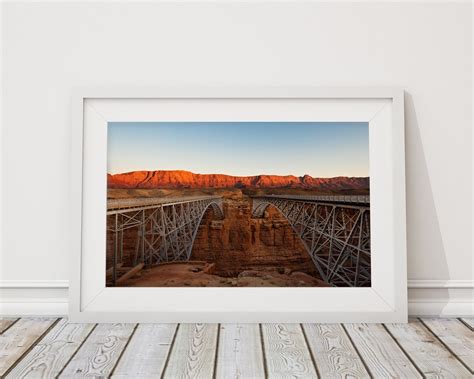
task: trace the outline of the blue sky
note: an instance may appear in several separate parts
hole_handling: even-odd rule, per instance
[[[108,172],[113,174],[139,170],[185,170],[197,173],[213,173],[244,176],[264,174],[301,176],[307,174],[317,177],[352,176],[369,176],[368,123],[276,122],[109,122],[108,127]]]

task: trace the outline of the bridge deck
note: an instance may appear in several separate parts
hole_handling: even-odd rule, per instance
[[[260,196],[253,196],[253,198],[273,198],[295,200],[303,201],[308,202],[323,202],[327,203],[350,204],[361,204],[370,205],[370,195],[325,195],[321,196],[301,195],[262,195]]]
[[[159,205],[171,205],[202,200],[215,199],[219,199],[219,196],[187,196],[189,197],[169,198],[158,197],[148,198],[118,199],[107,199],[107,210],[109,211],[125,209],[129,209],[131,210],[137,208],[158,206]]]

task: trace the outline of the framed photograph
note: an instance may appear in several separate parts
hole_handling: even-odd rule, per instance
[[[73,100],[72,180],[71,206],[72,268],[70,288],[70,320],[81,322],[407,322],[403,90],[376,88],[90,88],[76,91]]]

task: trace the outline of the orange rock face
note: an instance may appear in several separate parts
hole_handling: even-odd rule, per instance
[[[122,174],[108,175],[108,188],[141,188],[145,189],[160,188],[291,188],[314,189],[328,190],[365,189],[369,188],[369,177],[345,177],[323,178],[314,178],[308,175],[300,177],[290,175],[286,176],[270,175],[247,176],[243,177],[218,174],[196,174],[188,171],[178,170],[167,171],[163,170],[157,171],[136,171]]]

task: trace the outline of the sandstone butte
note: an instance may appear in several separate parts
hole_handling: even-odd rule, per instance
[[[180,170],[158,170],[156,171],[136,171],[112,175],[108,173],[107,180],[109,188],[140,188],[144,189],[163,188],[288,188],[317,189],[335,190],[346,189],[365,189],[369,188],[369,177],[348,177],[316,178],[306,175],[299,177],[291,175],[282,176],[274,175],[241,176],[233,176],[221,174],[196,174],[188,171]]]

